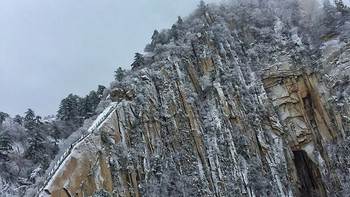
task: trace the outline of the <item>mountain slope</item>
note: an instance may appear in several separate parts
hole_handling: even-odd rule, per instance
[[[299,8],[295,1],[259,1],[250,3],[233,3],[216,6],[207,6],[201,3],[196,11],[184,21],[180,19],[171,29],[153,33],[151,44],[146,47],[147,53],[135,59],[132,70],[127,72],[123,80],[112,83],[109,98],[116,107],[108,110],[101,123],[88,137],[72,147],[71,153],[37,196],[89,196],[100,193],[116,196],[346,196],[349,192],[349,158],[347,151],[350,144],[349,131],[349,74],[350,70],[349,17],[334,6],[325,7],[312,17]],[[326,20],[328,10],[337,16],[330,25]]]

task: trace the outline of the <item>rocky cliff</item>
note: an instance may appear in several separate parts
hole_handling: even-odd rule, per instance
[[[312,42],[312,36],[289,20],[296,11],[291,11],[290,16],[278,15],[281,4],[269,4],[264,5],[258,4],[241,4],[199,7],[196,12],[183,21],[178,21],[171,30],[163,31],[154,37],[148,48],[141,65],[135,66],[121,81],[113,83],[108,98],[115,107],[99,119],[98,127],[80,142],[73,145],[69,155],[37,196],[98,196],[97,191],[113,196],[312,196],[347,196],[350,191],[350,162],[348,152],[350,145],[349,129],[350,113],[349,102],[350,46],[344,36],[349,33],[342,29],[335,35],[328,33],[327,39]],[[273,9],[275,17],[255,15]],[[285,4],[281,10],[290,11],[291,7]],[[298,25],[304,22],[300,16]],[[251,17],[244,18],[250,11]]]

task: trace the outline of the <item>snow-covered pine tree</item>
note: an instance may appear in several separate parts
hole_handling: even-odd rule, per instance
[[[21,125],[23,124],[23,117],[19,116],[21,115],[17,115],[13,118],[13,122],[18,124]]]
[[[28,112],[25,112],[24,123],[24,127],[29,130],[30,130],[30,131],[34,129],[36,124],[35,121],[35,112],[31,109],[30,108],[26,111]]]
[[[59,128],[55,122],[54,122],[52,126],[52,128],[51,132],[53,133],[51,135],[54,139],[56,143],[61,137],[61,132]]]
[[[6,113],[2,112],[0,112],[0,129],[2,129],[2,125],[6,118],[10,116]]]
[[[91,108],[91,110],[90,110],[92,114],[94,114],[98,104],[99,104],[100,100],[100,98],[96,91],[90,91],[89,95],[88,96],[89,105]]]
[[[131,66],[132,66],[133,69],[136,68],[143,66],[145,64],[143,55],[139,53],[135,53],[134,60],[134,61]]]
[[[115,71],[114,70],[115,74],[114,77],[115,75],[115,80],[118,81],[122,81],[122,80],[125,76],[125,69],[122,69],[121,67],[117,67],[119,68]]]
[[[45,153],[45,149],[46,149],[43,135],[41,133],[40,129],[36,128],[31,132],[29,134],[28,141],[27,139],[28,144],[28,148],[25,153],[25,157],[28,159],[29,159],[35,163],[36,164],[40,163],[41,164],[45,164],[47,161],[47,156]]]
[[[74,122],[77,117],[78,113],[78,101],[79,97],[77,95],[69,94],[67,98],[66,98],[61,101],[57,115],[59,119],[67,121],[69,120]]]
[[[97,94],[100,99],[103,97],[104,89],[105,91],[106,87],[102,85],[98,85]]]
[[[4,132],[0,134],[0,163],[3,162],[9,161],[10,160],[9,155],[9,153],[12,149],[12,144],[13,142],[8,132]]]

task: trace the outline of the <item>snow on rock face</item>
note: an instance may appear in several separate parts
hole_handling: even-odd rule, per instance
[[[116,103],[113,103],[105,109],[103,113],[100,114],[88,130],[88,133],[70,146],[56,165],[58,166],[57,171],[55,168],[48,182],[43,187],[38,196],[77,196],[92,195],[97,190],[102,188],[112,193],[112,181],[111,174],[107,160],[108,155],[103,150],[99,129],[108,123],[108,121],[113,114],[116,107]]]
[[[268,51],[271,47],[263,39],[262,43],[256,42],[246,54],[242,53],[241,41],[236,27],[206,13],[205,24],[197,24],[195,19],[189,26],[191,30],[181,36],[176,44],[157,43],[154,47],[153,55],[145,55],[145,66],[135,69],[113,88],[109,98],[113,101],[118,101],[100,115],[88,136],[74,146],[70,154],[39,196],[49,195],[54,196],[88,196],[100,189],[104,189],[114,196],[283,196],[319,196],[346,195],[342,190],[346,191],[348,175],[341,174],[341,169],[350,170],[342,160],[349,140],[349,105],[347,80],[340,80],[349,75],[348,49],[333,53],[337,48],[328,47],[326,54],[332,54],[332,61],[326,57],[320,60],[320,69],[312,69],[307,60],[298,62],[295,56],[305,54],[299,50],[305,50],[302,42],[295,29],[291,30],[292,34],[283,41],[284,48],[291,42],[293,47],[259,54],[253,52],[261,47]],[[287,28],[280,20],[276,26],[277,39],[282,39],[281,28]],[[337,69],[342,69],[343,78],[336,74]],[[308,183],[312,183],[310,189],[303,189]],[[200,29],[192,30],[192,26]],[[216,26],[220,26],[220,32]]]
[[[265,74],[262,91],[269,96],[262,104],[268,106],[273,106],[275,115],[269,119],[265,120],[258,116],[250,116],[248,111],[244,109],[237,97],[232,95],[233,91],[223,89],[219,82],[214,82],[211,89],[201,95],[196,95],[196,100],[202,99],[202,103],[193,104],[188,98],[192,96],[190,91],[195,91],[195,87],[186,87],[186,83],[195,84],[179,77],[175,83],[169,80],[164,83],[162,89],[151,83],[145,83],[139,90],[144,89],[148,91],[147,97],[139,101],[122,101],[113,110],[109,107],[101,117],[105,116],[107,111],[112,111],[105,120],[97,127],[97,131],[92,134],[74,147],[70,155],[45,189],[53,196],[64,195],[68,192],[79,196],[92,194],[95,190],[104,189],[111,193],[128,196],[135,196],[155,192],[157,185],[149,185],[149,181],[159,176],[166,181],[175,181],[186,175],[185,181],[193,182],[198,189],[200,194],[224,195],[230,184],[238,192],[252,196],[257,196],[260,191],[256,189],[251,171],[257,168],[261,170],[261,165],[250,163],[252,155],[258,155],[261,159],[266,157],[267,173],[271,173],[271,181],[277,182],[276,188],[269,186],[282,197],[295,193],[296,185],[286,186],[288,171],[281,173],[281,169],[293,168],[293,160],[292,151],[304,150],[311,160],[320,165],[320,169],[325,169],[322,173],[322,180],[329,176],[327,169],[327,153],[316,154],[320,141],[333,141],[340,137],[331,123],[330,115],[324,107],[326,103],[318,93],[317,75],[285,74],[289,71],[285,68],[280,78],[276,78],[279,73]],[[181,185],[185,192],[191,193],[191,188],[185,185]],[[104,133],[108,140],[101,141],[99,133]],[[246,136],[247,145],[238,136]],[[238,155],[240,160],[243,165],[239,165],[237,161]],[[165,106],[164,111],[157,106]],[[289,172],[296,175],[296,170]],[[166,173],[176,173],[170,176]],[[157,182],[162,185],[166,182]]]

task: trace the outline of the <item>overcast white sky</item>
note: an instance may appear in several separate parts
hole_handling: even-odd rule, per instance
[[[178,16],[185,16],[195,9],[200,0],[0,0],[0,110],[9,113],[13,116],[17,114],[22,115],[28,108],[32,108],[36,113],[44,116],[56,113],[61,99],[72,93],[84,96],[101,84],[108,87],[110,83],[114,78],[114,70],[119,67],[129,68],[135,52],[143,52],[145,45],[149,42],[154,29],[170,28],[172,24],[176,22]],[[216,2],[214,0],[205,2]]]
[[[84,96],[100,84],[108,87],[110,82],[114,79],[114,70],[119,67],[129,68],[135,52],[143,52],[145,45],[149,42],[154,29],[170,28],[176,21],[178,16],[186,16],[197,7],[199,0],[0,0],[0,110],[9,113],[12,117],[16,114],[22,115],[28,108],[32,108],[37,114],[44,116],[56,113],[61,99],[72,93]],[[219,2],[219,0],[205,0],[206,3]]]

